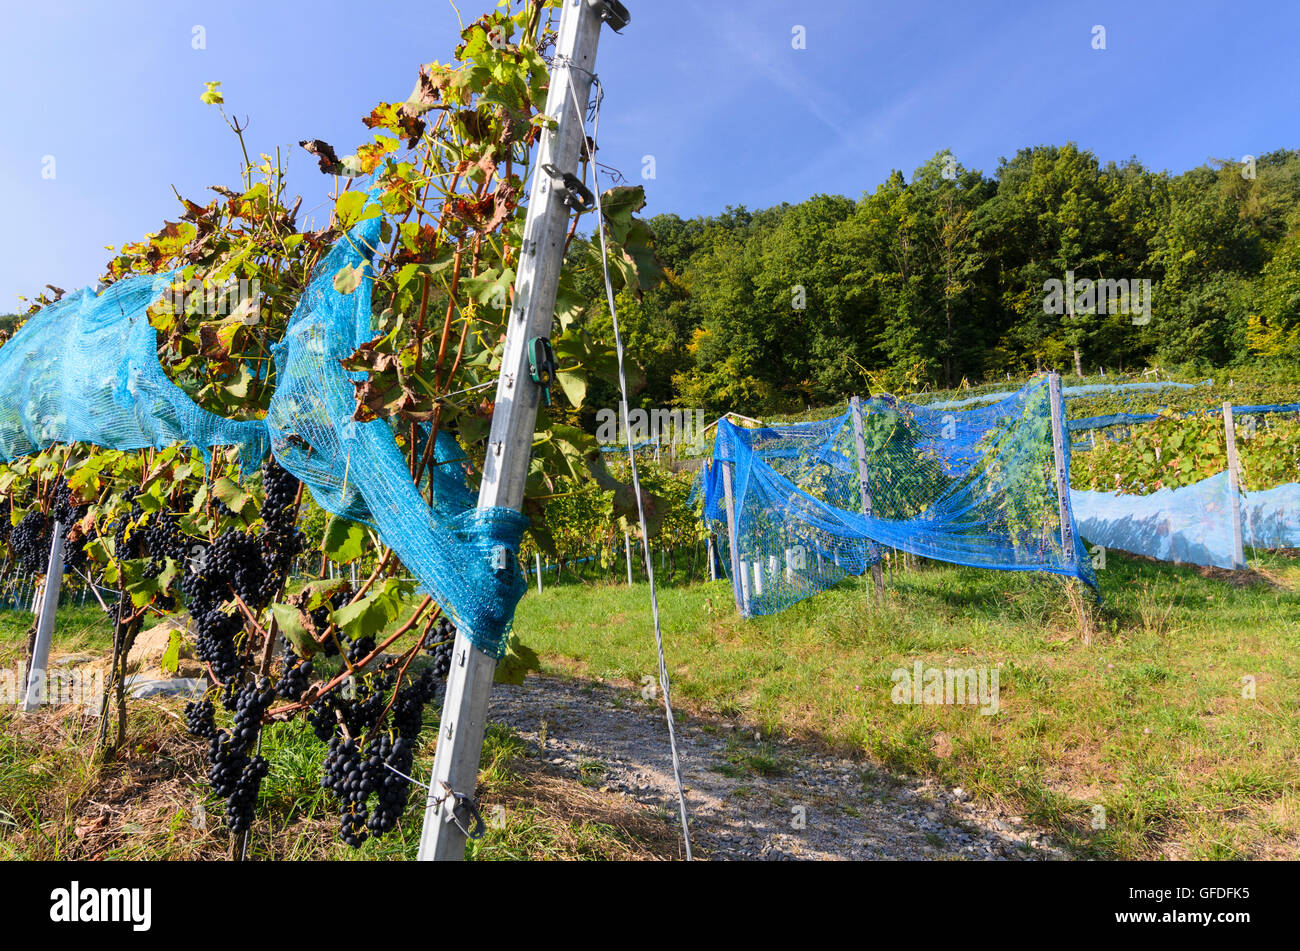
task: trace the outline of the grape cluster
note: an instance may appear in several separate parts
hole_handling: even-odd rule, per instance
[[[342,806],[341,839],[354,848],[360,847],[367,836],[364,826],[366,818],[365,801],[371,792],[362,783],[362,759],[356,740],[350,737],[346,739],[336,735],[330,739],[322,780],[322,787],[331,792]]]
[[[395,679],[395,675],[391,671],[369,675],[353,682],[354,697],[349,701],[340,697],[343,702],[337,705],[343,722],[351,734],[356,735],[376,728],[386,706],[386,696]]]
[[[144,539],[142,534],[134,530],[135,524],[143,515],[143,511],[137,500],[139,494],[138,490],[130,490],[124,497],[124,501],[133,503],[128,515],[120,516],[111,527],[114,539],[114,552],[119,560],[128,560],[142,557]]]
[[[190,734],[197,737],[210,740],[216,737],[217,729],[215,722],[215,707],[211,700],[205,699],[200,701],[194,701],[187,704],[185,709],[186,727]]]
[[[295,526],[298,481],[270,459],[262,475],[266,495],[262,511],[264,527],[260,532],[228,528],[207,545],[184,536],[175,513],[163,512],[151,518],[141,536],[141,552],[159,561],[170,556],[184,566],[180,588],[194,622],[197,653],[223,685],[221,701],[234,715],[230,732],[215,727],[213,703],[208,701],[186,707],[187,725],[192,734],[208,739],[209,780],[215,792],[227,801],[227,820],[232,832],[240,833],[250,828],[258,789],[269,768],[266,760],[254,752],[264,715],[277,696],[292,700],[300,700],[310,684],[312,665],[287,647],[282,657],[282,674],[275,685],[268,678],[250,679],[252,640],[245,631],[243,614],[236,610],[236,597],[253,613],[262,610],[273,600],[287,578],[295,556],[305,547],[306,538]],[[223,505],[217,507],[226,514],[235,514]]]
[[[242,833],[251,827],[257,794],[262,780],[269,772],[269,763],[254,751],[263,715],[275,699],[276,693],[269,680],[264,678],[254,683],[249,683],[233,694],[234,721],[230,732],[215,726],[215,709],[210,700],[192,702],[186,706],[186,726],[192,734],[208,740],[209,781],[215,793],[226,801],[226,818],[232,833]]]
[[[289,574],[295,557],[307,548],[307,538],[296,526],[296,503],[300,482],[271,457],[263,469],[263,485],[265,494],[262,512],[264,531],[260,539],[266,578],[274,580],[270,589],[261,592],[267,602],[273,598],[281,580]]]
[[[433,671],[426,668],[419,678],[400,689],[393,707],[393,725],[401,737],[414,741],[418,736],[422,725],[424,708],[436,695],[438,690],[437,677]]]
[[[181,588],[196,626],[196,652],[222,682],[237,682],[248,663],[248,644],[241,615],[232,612],[233,593],[253,612],[265,608],[274,598],[287,577],[294,557],[306,546],[305,537],[294,525],[298,481],[271,459],[262,473],[266,494],[263,510],[264,532],[227,529],[189,562],[190,570],[182,577]],[[183,555],[188,541],[171,518],[158,518],[156,543],[169,552],[178,551]]]
[[[376,793],[375,803],[369,814],[366,824],[371,834],[378,837],[392,829],[406,807],[409,796],[410,781],[393,770],[409,775],[414,753],[412,742],[400,737],[394,741],[386,732],[372,739],[367,748],[367,756],[363,766],[362,783]]]
[[[446,616],[440,618],[430,635],[425,650],[432,658],[432,672],[438,680],[445,681],[451,669],[453,651],[457,628]]]
[[[282,655],[283,672],[276,686],[277,693],[287,700],[295,702],[301,698],[309,685],[313,666],[311,661],[299,657],[287,644]]]
[[[369,675],[350,681],[350,690],[344,692],[336,691],[319,698],[308,707],[307,720],[320,741],[327,741],[342,729],[349,736],[359,734],[376,727],[385,707],[385,692],[391,687],[394,678],[391,673]]]
[[[88,539],[82,537],[79,530],[74,532],[74,526],[84,518],[89,506],[76,498],[65,480],[61,478],[55,486],[50,514],[53,521],[61,524],[64,538],[64,573],[83,569],[88,559],[84,546]]]
[[[374,637],[368,635],[363,637],[347,640],[345,644],[347,658],[350,664],[357,665],[363,660],[371,655],[376,650],[376,642]]]
[[[328,706],[321,704],[313,725],[320,737],[327,725],[331,731],[321,786],[333,794],[341,809],[340,838],[355,849],[370,836],[380,837],[393,828],[406,808],[410,794],[409,775],[413,767],[416,741],[422,724],[424,709],[439,687],[432,671],[427,669],[416,680],[398,689],[392,703],[391,728],[382,730],[378,722],[383,712],[383,701],[392,681],[391,675],[379,679],[379,683],[350,703],[330,697]],[[362,747],[355,738],[369,729],[370,740]],[[340,733],[339,718],[347,730],[346,737]],[[328,721],[322,712],[328,709]]]
[[[194,621],[195,635],[195,646],[198,657],[210,666],[215,677],[224,683],[233,683],[240,675],[247,659],[247,642],[243,635],[243,622],[239,615],[225,611],[219,606],[204,609],[197,607],[191,591],[186,591],[187,596],[191,596],[190,609]],[[183,587],[195,588],[196,584],[185,584],[189,579],[183,579]]]
[[[50,524],[47,516],[36,508],[27,513],[11,531],[10,545],[15,561],[22,570],[29,572],[41,572],[45,571],[49,550],[49,538]]]

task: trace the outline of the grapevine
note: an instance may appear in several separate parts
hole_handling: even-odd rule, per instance
[[[185,708],[186,729],[205,746],[210,789],[223,801],[231,839],[247,837],[270,763],[261,753],[265,732],[300,716],[328,749],[321,787],[338,811],[340,838],[354,848],[397,827],[408,805],[422,725],[450,670],[456,626],[428,597],[418,603],[404,567],[368,528],[322,510],[302,483],[272,456],[251,467],[236,449],[182,445],[128,450],[73,444],[52,446],[0,466],[0,495],[7,507],[0,532],[9,571],[37,576],[46,570],[53,525],[63,525],[68,577],[84,576],[105,592],[114,635],[108,689],[101,713],[99,755],[109,759],[125,746],[128,729],[125,672],[134,642],[147,625],[165,618],[182,627],[213,687]],[[374,194],[383,217],[383,245],[374,262],[372,338],[343,363],[356,379],[354,419],[390,425],[414,482],[433,500],[431,448],[439,431],[455,436],[468,473],[481,472],[492,405],[480,390],[500,373],[498,345],[507,321],[535,147],[541,130],[558,3],[554,0],[508,2],[464,27],[451,62],[424,65],[409,99],[380,103],[363,120],[373,137],[346,156],[317,139],[303,142],[334,189],[328,223],[311,229],[297,219],[302,200],[287,196],[282,154],[249,158],[234,186],[214,188],[215,199],[181,197],[179,219],[116,249],[101,279],[105,282],[177,270],[175,285],[148,310],[163,371],[203,409],[230,419],[257,421],[265,416],[277,383],[275,348],[328,249],[346,237]],[[581,398],[553,407],[532,495],[547,496],[561,479],[581,479],[572,462],[591,453],[595,442],[577,427]],[[615,381],[612,342],[598,340],[582,326],[591,304],[572,304],[557,342],[571,378]],[[620,188],[620,229],[638,242],[618,276],[634,295],[653,285],[658,273],[645,226],[630,214],[644,202],[639,188]],[[212,312],[208,304],[234,273],[258,290],[235,310]],[[529,501],[536,537],[545,536],[545,506]],[[219,84],[212,83],[202,99],[225,115]],[[579,300],[571,266],[561,280],[566,300]],[[574,267],[600,268],[599,258]],[[243,146],[242,126],[229,123]]]

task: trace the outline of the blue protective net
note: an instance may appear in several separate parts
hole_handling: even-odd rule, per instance
[[[268,451],[268,435],[261,421],[232,421],[203,410],[164,373],[158,361],[156,333],[146,317],[146,309],[173,284],[174,273],[128,278],[112,284],[99,296],[87,287],[40,310],[0,349],[0,457],[8,461],[58,443],[84,442],[125,451],[162,446],[184,441],[205,451],[214,446],[239,446],[246,471],[255,468]]]
[[[934,409],[879,396],[861,403],[866,469],[866,495],[864,499],[852,410],[819,422],[746,429],[720,421],[711,462],[701,476],[705,518],[724,540],[730,537],[729,524],[735,525],[729,568],[738,605],[743,614],[772,614],[878,562],[883,546],[938,560],[993,569],[1045,571],[1080,578],[1096,588],[1096,579],[1071,521],[1068,499],[1060,500],[1056,487],[1048,382],[1042,378],[993,405],[966,410]],[[731,473],[731,515],[727,507],[725,479]]]
[[[364,374],[345,371],[338,362],[373,337],[371,299],[373,276],[370,266],[379,235],[379,217],[357,225],[318,266],[291,319],[284,338],[274,349],[278,383],[265,420],[277,461],[309,486],[317,502],[330,512],[371,525],[477,648],[500,658],[516,605],[527,587],[515,557],[529,519],[518,512],[502,508],[478,510],[465,482],[464,453],[450,434],[438,433],[432,476],[432,507],[425,502],[395,441],[391,425],[381,420],[363,423],[353,420],[355,380],[364,380]],[[364,267],[361,285],[348,296],[335,291],[332,279],[343,266]]]
[[[1083,490],[1071,491],[1077,525],[1084,539],[1091,543],[1165,561],[1241,569],[1235,555],[1233,495],[1227,471],[1181,488],[1160,490],[1141,496]],[[1293,483],[1262,491],[1239,494],[1243,548],[1300,548],[1300,484]]]
[[[1188,389],[1213,385],[1213,380],[1206,380],[1198,384],[1171,381],[1120,383],[1111,384],[1107,383],[1083,384],[1063,388],[1062,393],[1065,399],[1089,397],[1109,393],[1148,392],[1164,389]],[[1014,391],[1002,391],[976,395],[962,399],[923,404],[932,409],[958,409],[979,404],[997,402],[1014,395]]]
[[[278,381],[265,421],[229,421],[202,409],[166,375],[158,361],[156,335],[145,311],[173,283],[174,274],[126,278],[97,295],[86,289],[38,311],[0,350],[0,454],[6,461],[56,443],[81,442],[126,451],[184,441],[205,450],[214,446],[239,446],[245,471],[253,470],[270,448],[280,464],[304,482],[324,509],[371,526],[478,649],[500,658],[515,608],[526,587],[515,556],[528,518],[510,509],[477,510],[466,480],[463,451],[449,433],[438,433],[431,471],[417,488],[387,422],[355,423],[352,381],[363,375],[345,371],[338,362],[372,337],[370,264],[382,221],[374,217],[343,237],[317,268],[290,321],[284,340],[274,348]],[[334,290],[333,276],[345,265],[366,267],[361,285],[348,296]],[[432,493],[432,506],[422,498],[421,488]]]
[[[1119,426],[1126,426],[1160,419],[1159,413],[1116,413],[1068,420],[1067,428],[1072,432],[1093,430]],[[1253,415],[1300,413],[1300,402],[1289,404],[1275,404],[1241,405],[1233,407],[1234,416],[1238,418]],[[1220,407],[1183,413],[1182,417],[1187,418],[1203,415],[1219,415],[1223,412]]]

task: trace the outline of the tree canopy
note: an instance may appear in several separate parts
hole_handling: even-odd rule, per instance
[[[716,216],[685,219],[667,213],[649,220],[666,279],[639,298],[625,293],[620,310],[631,350],[647,371],[642,403],[764,413],[840,401],[854,392],[952,386],[1047,368],[1088,373],[1142,368],[1152,363],[1194,371],[1266,360],[1298,362],[1300,345],[1300,152],[1284,149],[1259,156],[1252,164],[1216,160],[1177,175],[1149,170],[1135,158],[1103,164],[1093,153],[1070,144],[1022,149],[988,176],[939,153],[906,178],[900,171],[857,200],[829,194],[756,212],[733,207]],[[1044,312],[1048,281],[1120,284],[1107,308],[1104,291],[1059,313]],[[600,287],[582,288],[595,301]],[[1150,305],[1144,316],[1129,305]]]

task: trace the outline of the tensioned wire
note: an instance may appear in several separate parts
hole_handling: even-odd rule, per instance
[[[600,106],[604,91],[599,79],[594,73],[590,73],[596,91],[591,138],[585,136],[586,123],[570,72],[566,71],[566,79],[576,117],[584,133],[584,147],[592,172],[605,288],[613,326],[617,356],[620,396],[620,409],[635,493],[649,588],[654,631],[658,657],[660,689],[662,693],[670,743],[672,762],[687,862],[692,860],[688,815],[681,774],[670,695],[670,683],[666,663],[657,599],[657,591],[635,451],[631,441],[626,380],[624,368],[624,351],[609,268],[604,217],[593,145],[598,137]],[[571,61],[567,63],[570,69],[578,68]]]

